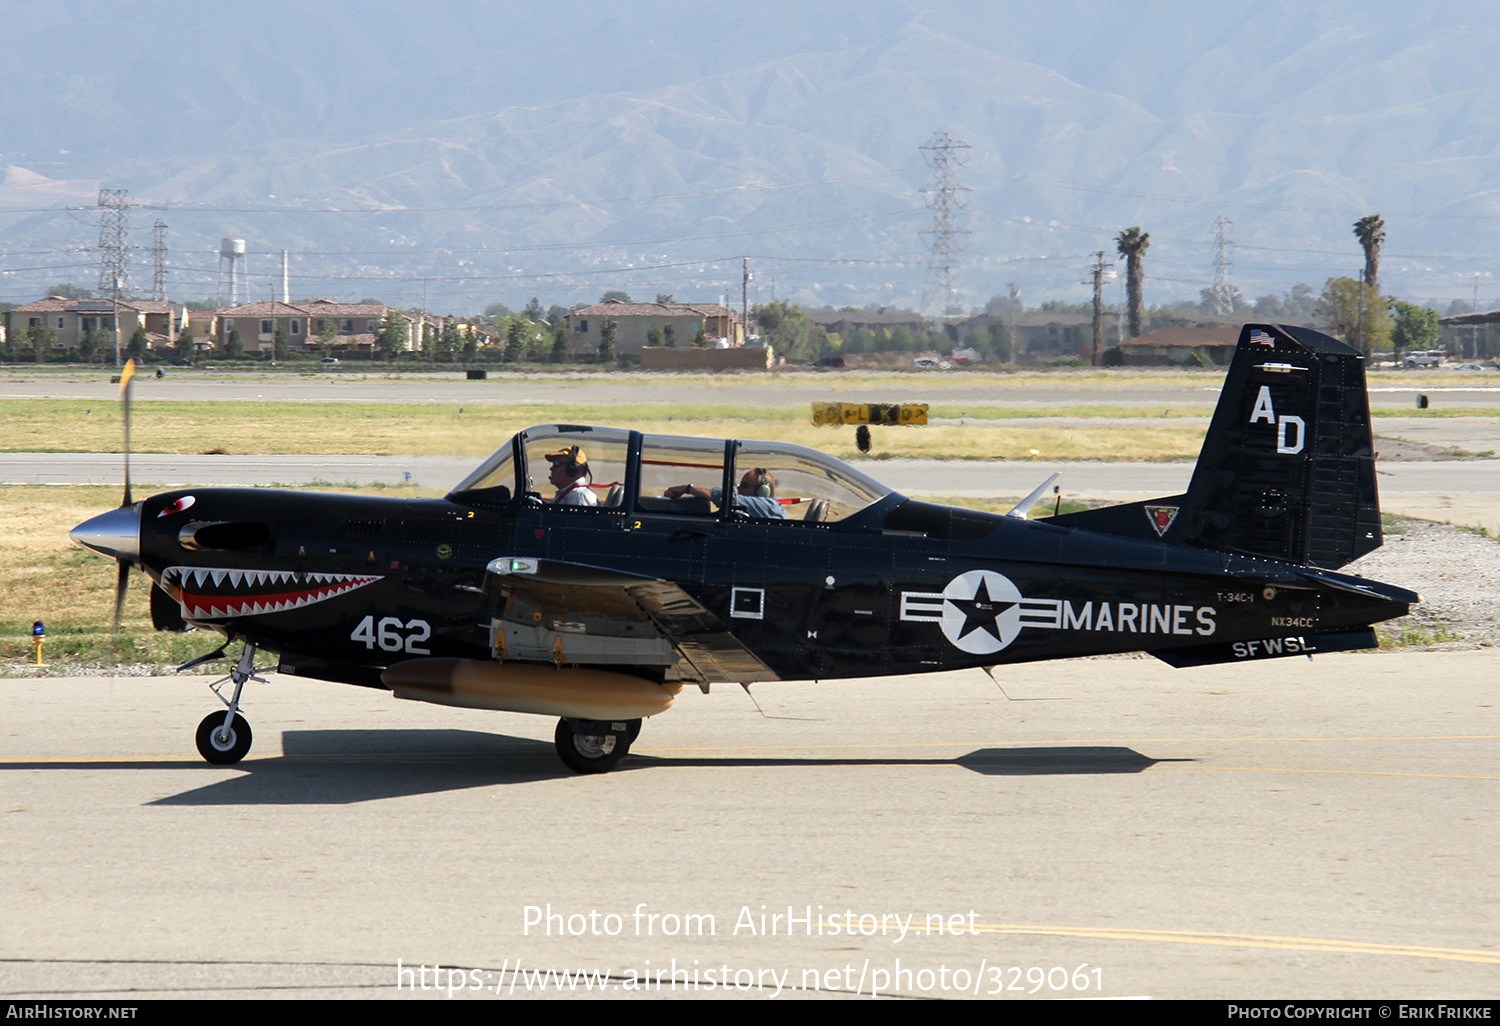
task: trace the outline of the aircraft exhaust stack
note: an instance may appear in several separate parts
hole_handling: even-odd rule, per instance
[[[383,671],[382,681],[399,698],[467,708],[477,708],[590,720],[630,720],[653,716],[671,707],[681,684],[661,685],[627,674],[584,668],[567,668],[453,658],[427,658],[400,662]]]

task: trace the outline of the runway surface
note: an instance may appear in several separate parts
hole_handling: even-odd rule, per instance
[[[246,693],[256,746],[244,764],[218,769],[197,760],[191,731],[217,703],[196,678],[0,680],[0,835],[8,867],[0,877],[0,989],[6,998],[443,996],[451,983],[462,996],[627,995],[649,974],[652,995],[776,997],[881,992],[918,996],[1041,997],[1494,998],[1500,973],[1496,715],[1497,652],[1479,652],[1348,654],[1200,670],[1172,670],[1152,659],[1074,660],[998,673],[1002,690],[979,671],[853,683],[755,685],[756,706],[738,687],[682,694],[675,709],[649,722],[620,772],[588,778],[567,773],[552,754],[552,720],[399,702],[382,692],[276,677]],[[597,972],[590,989],[532,972]]]

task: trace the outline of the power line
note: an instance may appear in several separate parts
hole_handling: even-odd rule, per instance
[[[1220,198],[1200,198],[1174,194],[1160,194],[1108,186],[1069,182],[1059,179],[1023,174],[1005,176],[976,171],[973,174],[1006,182],[1026,180],[1039,185],[1052,186],[1077,191],[1094,192],[1167,202],[1296,213],[1316,213],[1346,216],[1359,213],[1356,208],[1325,208],[1242,202],[1237,202]],[[1429,212],[1398,212],[1386,216],[1419,219],[1473,221],[1478,220],[1500,220],[1500,214],[1449,214]]]

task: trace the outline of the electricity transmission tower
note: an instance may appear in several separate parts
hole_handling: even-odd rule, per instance
[[[1233,314],[1235,294],[1235,288],[1230,284],[1228,274],[1232,263],[1227,255],[1233,244],[1228,240],[1226,228],[1234,223],[1221,215],[1215,221],[1214,281],[1210,293],[1213,304],[1213,312],[1218,316],[1227,317]]]
[[[953,138],[947,132],[938,132],[920,148],[925,160],[933,169],[932,179],[922,190],[933,213],[933,221],[919,234],[930,239],[930,254],[922,302],[923,311],[935,306],[945,314],[963,313],[962,293],[959,287],[958,256],[969,230],[957,226],[958,215],[968,199],[964,194],[973,191],[958,182],[956,171],[966,161],[969,144]]]
[[[130,203],[127,190],[100,188],[97,204],[100,214],[100,230],[98,247],[100,256],[99,294],[110,299],[114,333],[115,365],[121,365],[123,349],[119,308],[122,293],[130,291],[128,221]]]
[[[100,226],[98,246],[100,261],[99,294],[117,298],[119,294],[130,290],[128,225],[130,202],[127,189],[101,189],[97,200]]]
[[[167,274],[166,259],[167,254],[166,237],[167,225],[158,218],[152,227],[153,239],[152,253],[153,257],[153,274],[152,299],[160,301],[166,301],[166,278]]]

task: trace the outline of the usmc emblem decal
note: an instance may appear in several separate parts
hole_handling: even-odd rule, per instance
[[[1000,573],[987,570],[972,570],[957,576],[939,593],[906,592],[902,594],[902,620],[936,622],[949,642],[961,651],[977,655],[986,655],[1002,650],[1014,641],[1021,629],[1022,595],[1013,582]]]

